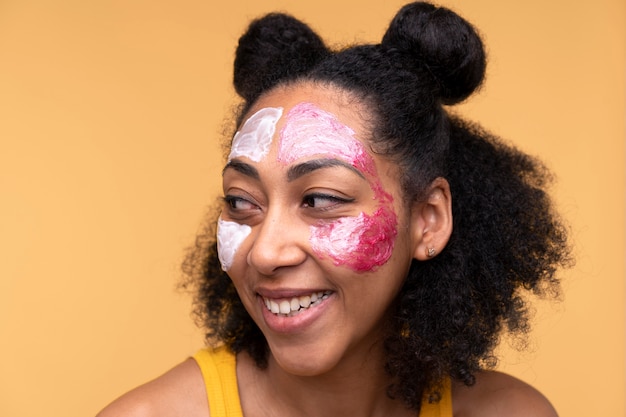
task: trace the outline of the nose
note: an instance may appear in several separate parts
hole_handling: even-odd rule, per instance
[[[280,270],[286,267],[291,267],[299,265],[305,261],[307,254],[305,247],[308,243],[309,231],[307,226],[294,220],[293,217],[282,211],[268,212],[259,228],[247,257],[247,262],[261,274],[269,276],[275,274]]]

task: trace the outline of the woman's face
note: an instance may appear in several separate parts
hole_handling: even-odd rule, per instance
[[[396,166],[370,150],[363,121],[369,116],[358,102],[348,100],[336,90],[301,84],[276,90],[262,97],[246,117],[234,139],[228,162],[223,173],[224,206],[218,225],[218,250],[223,267],[231,278],[246,309],[266,337],[273,358],[284,371],[300,375],[318,375],[331,371],[347,360],[362,360],[366,352],[377,352],[387,314],[405,278],[415,250],[409,225],[412,214],[404,207]]]

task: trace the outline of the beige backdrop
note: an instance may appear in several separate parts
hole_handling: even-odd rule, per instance
[[[306,19],[330,44],[378,40],[402,1],[346,0],[230,0],[226,2],[146,0],[0,0],[0,416],[89,416],[122,392],[163,372],[201,346],[201,332],[192,325],[188,296],[175,292],[180,262],[220,184],[221,153],[216,145],[234,97],[229,81],[235,41],[250,18],[281,8]],[[626,7],[623,0],[553,1],[448,0],[442,3],[458,10],[482,30],[491,57],[486,88],[459,110],[532,153],[542,155],[560,178],[555,191],[560,206],[572,226],[578,261],[577,268],[564,274],[564,302],[557,304],[540,303],[528,353],[520,354],[506,350],[500,366],[539,387],[550,397],[562,416],[624,416],[624,67]]]

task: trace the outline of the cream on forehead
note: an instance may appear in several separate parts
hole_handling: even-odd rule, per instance
[[[272,140],[275,130],[276,124],[282,115],[283,108],[263,108],[255,113],[247,119],[241,128],[234,136],[231,147],[231,151],[228,157],[228,161],[238,157],[246,157],[258,163],[269,151]]]
[[[235,222],[225,221],[220,218],[219,217],[217,225],[217,244],[218,256],[223,270],[228,271],[231,267],[233,263],[235,255],[237,251],[243,242],[251,232],[251,227],[247,225],[243,225]]]
[[[387,262],[392,254],[397,233],[397,221],[395,213],[389,206],[384,205],[370,216],[363,213],[356,217],[345,217],[332,222],[310,227],[311,231],[310,241],[313,250],[321,257],[329,256],[337,266],[346,266],[357,272],[363,272],[372,271]]]
[[[316,155],[325,155],[329,157],[338,157],[348,162],[362,172],[373,175],[375,171],[373,160],[361,142],[354,137],[355,132],[349,127],[340,122],[333,114],[320,109],[312,103],[303,102],[296,105],[289,111],[285,124],[280,133],[280,143],[278,161],[288,165],[301,158]]]

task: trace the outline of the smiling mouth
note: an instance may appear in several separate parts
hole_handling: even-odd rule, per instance
[[[311,294],[298,297],[293,297],[289,299],[273,299],[262,297],[267,310],[276,315],[288,317],[292,316],[316,306],[324,300],[327,299],[332,292],[330,291],[319,291]]]

